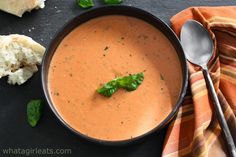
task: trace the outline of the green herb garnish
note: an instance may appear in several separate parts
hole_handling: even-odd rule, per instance
[[[123,2],[123,0],[105,0],[103,1],[107,4],[119,4]]]
[[[137,89],[138,87],[142,82],[144,78],[144,74],[143,73],[139,73],[137,74],[126,76],[122,78],[118,79],[119,86],[122,88],[127,90],[128,91],[132,91]]]
[[[87,8],[95,6],[94,5],[94,4],[93,0],[76,0],[77,5],[81,6],[83,8]]]
[[[111,81],[106,84],[102,87],[97,90],[98,93],[103,95],[107,97],[109,97],[113,95],[119,88],[118,79],[115,79]]]
[[[111,97],[118,89],[122,88],[128,91],[132,91],[137,89],[140,84],[141,84],[144,79],[144,74],[142,73],[137,73],[139,74],[135,74],[127,76],[122,77],[118,77],[111,81],[107,83],[102,87],[98,89],[97,90],[98,93],[103,95],[107,97]]]
[[[35,127],[37,124],[42,114],[43,106],[42,100],[31,100],[27,105],[27,118],[28,122],[31,127]]]

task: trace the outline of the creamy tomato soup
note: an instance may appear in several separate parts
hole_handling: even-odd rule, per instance
[[[130,139],[141,135],[155,128],[160,122],[164,120],[171,111],[178,98],[182,82],[182,77],[181,66],[175,50],[167,38],[158,30],[153,26],[137,18],[119,15],[112,15],[99,17],[88,21],[76,28],[64,38],[56,50],[50,65],[48,77],[48,84],[51,99],[56,110],[66,123],[79,132],[83,134],[97,139],[113,141]],[[130,92],[121,89],[109,98],[98,94],[96,91],[101,85],[119,76],[125,76],[129,74],[135,74],[140,72],[144,72],[144,80],[137,90]]]

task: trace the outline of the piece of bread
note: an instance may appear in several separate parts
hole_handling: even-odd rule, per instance
[[[34,72],[38,71],[37,66],[28,66],[21,68],[17,70],[16,71],[9,74],[8,79],[8,83],[11,84],[16,84],[20,85],[22,84],[31,77],[32,77]]]
[[[45,52],[45,48],[38,43],[33,40],[29,37],[23,35],[13,34],[12,35],[4,36],[0,36],[0,78],[6,76],[8,76],[8,83],[13,84],[18,84],[18,85],[22,84],[28,80],[33,74],[35,72],[38,70],[36,65],[37,65],[41,64],[42,58]]]
[[[17,16],[22,17],[22,16],[26,11],[30,12],[31,10],[40,8],[44,8],[45,4],[44,3],[45,0],[0,0],[0,10],[13,14]]]

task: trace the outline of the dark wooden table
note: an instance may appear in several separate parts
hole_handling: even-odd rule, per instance
[[[42,156],[53,156],[58,157],[62,156],[81,157],[156,157],[161,156],[162,146],[165,133],[165,129],[148,137],[145,141],[134,145],[119,147],[111,147],[98,145],[84,141],[63,127],[50,110],[48,106],[46,105],[44,114],[39,124],[36,128],[31,128],[26,122],[26,103],[31,99],[38,98],[42,98],[43,96],[40,80],[40,71],[36,75],[25,84],[21,86],[11,86],[6,83],[6,78],[0,80],[0,157],[5,157],[10,156],[2,153],[3,149],[10,148],[33,149],[37,148],[60,149],[71,149],[72,153],[69,155],[29,155],[33,157]],[[40,43],[47,47],[55,34],[65,23],[77,15],[85,11],[75,5],[75,0],[47,0],[45,9],[26,13],[22,19],[0,11],[0,34],[5,35],[14,33],[23,34],[31,37]],[[124,0],[124,5],[129,5],[141,8],[148,11],[169,23],[170,17],[182,10],[191,6],[200,6],[207,5],[211,6],[230,5],[236,5],[236,0]],[[96,0],[96,6],[100,6],[103,5],[100,0]],[[22,155],[17,155],[15,156],[19,157]]]

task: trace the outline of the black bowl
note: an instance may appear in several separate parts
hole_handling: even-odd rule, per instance
[[[117,145],[128,144],[136,142],[141,140],[148,135],[161,130],[164,127],[168,125],[170,121],[174,118],[184,98],[186,92],[188,81],[188,75],[186,59],[183,50],[179,41],[177,37],[170,27],[165,23],[161,20],[155,16],[143,10],[134,7],[126,6],[104,6],[106,7],[101,7],[93,9],[79,15],[66,24],[56,35],[52,41],[43,59],[41,73],[41,78],[44,94],[49,105],[52,110],[56,116],[62,123],[66,127],[76,134],[89,141],[109,145]],[[180,63],[181,63],[183,80],[182,85],[181,92],[179,98],[177,102],[174,106],[171,112],[160,124],[150,131],[144,134],[134,138],[126,140],[118,141],[109,141],[92,138],[85,135],[77,131],[71,127],[66,123],[58,113],[54,107],[49,95],[47,83],[48,83],[48,79],[47,79],[50,62],[57,47],[65,36],[69,33],[75,28],[79,25],[93,18],[106,15],[112,15],[114,14],[123,15],[135,17],[143,20],[149,23],[155,27],[163,33],[169,40],[172,44],[176,51],[178,55]]]

